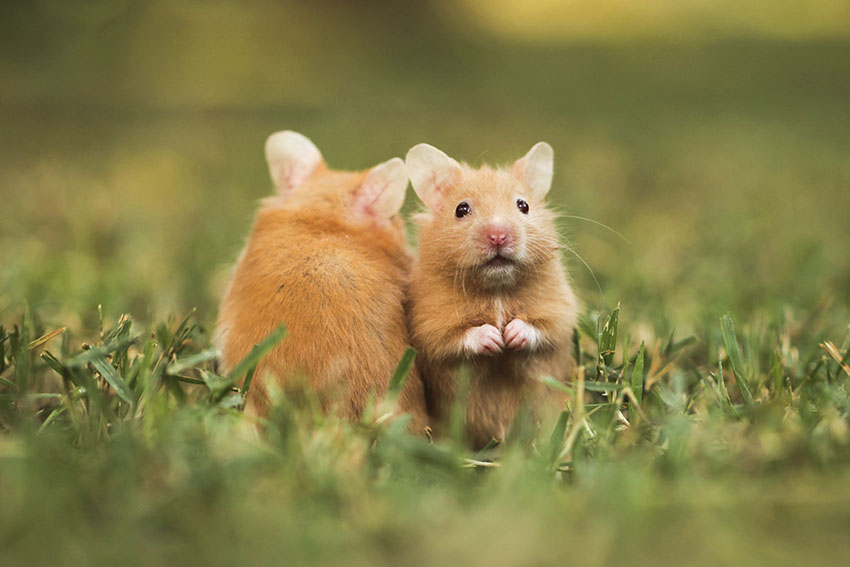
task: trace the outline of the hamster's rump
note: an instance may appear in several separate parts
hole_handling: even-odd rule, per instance
[[[268,412],[270,384],[274,383],[284,390],[297,382],[312,389],[324,409],[352,419],[359,418],[370,401],[379,401],[386,392],[390,377],[409,343],[403,305],[411,260],[404,236],[403,222],[398,218],[379,218],[371,213],[382,206],[371,193],[368,199],[362,198],[380,165],[367,172],[338,172],[317,166],[296,186],[262,203],[246,247],[237,263],[233,277],[220,306],[215,342],[221,353],[221,366],[226,373],[251,352],[252,348],[282,322],[289,333],[257,366],[245,413],[262,416]],[[411,373],[399,399],[399,409],[414,416],[413,429],[424,429],[424,392],[417,372]],[[279,175],[283,181],[293,176]]]

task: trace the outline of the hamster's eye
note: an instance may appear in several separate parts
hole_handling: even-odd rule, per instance
[[[529,210],[529,206],[527,202],[525,200],[521,199],[517,199],[516,204],[519,210],[524,214],[528,214]]]
[[[455,214],[457,218],[461,218],[471,213],[471,208],[468,203],[464,202],[460,202],[456,207]]]

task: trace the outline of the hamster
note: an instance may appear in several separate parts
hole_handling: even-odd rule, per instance
[[[539,415],[541,407],[564,400],[536,378],[544,374],[565,381],[575,368],[571,345],[579,304],[561,261],[554,214],[546,208],[544,200],[553,178],[553,149],[542,141],[509,168],[473,167],[459,163],[431,145],[419,144],[407,152],[406,163],[414,189],[427,208],[415,218],[419,226],[419,253],[411,273],[409,316],[413,346],[419,350],[418,363],[425,387],[428,409],[435,424],[445,419],[452,404],[458,370],[463,364],[470,368],[465,428],[470,442],[479,449],[493,439],[504,439],[518,410],[526,404]]]
[[[246,403],[246,414],[260,416],[268,414],[270,380],[285,388],[299,379],[317,395],[323,409],[351,419],[359,419],[370,400],[379,400],[385,393],[395,368],[409,344],[404,304],[412,259],[406,243],[404,223],[399,214],[409,180],[403,160],[397,157],[363,172],[330,171],[316,146],[301,134],[286,130],[269,136],[265,148],[270,173],[278,192],[262,202],[246,246],[237,262],[232,279],[220,306],[215,339],[224,373],[229,371],[280,323],[285,324],[289,335],[259,363]],[[426,417],[423,387],[417,371],[412,371],[398,399],[399,409],[412,415],[411,430],[424,431]]]

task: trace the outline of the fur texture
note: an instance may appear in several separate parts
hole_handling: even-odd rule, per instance
[[[315,392],[326,411],[335,411],[348,418],[359,418],[370,400],[381,400],[395,367],[409,343],[403,306],[411,261],[404,234],[404,225],[397,213],[407,185],[407,173],[399,158],[363,172],[340,172],[328,170],[310,142],[307,148],[300,138],[281,142],[271,137],[267,150],[272,176],[278,186],[278,195],[263,201],[246,247],[236,265],[232,280],[221,304],[215,338],[225,373],[247,355],[253,347],[280,323],[285,323],[289,335],[258,365],[245,413],[264,416],[269,406],[268,389],[273,380],[284,389],[303,385]],[[400,410],[413,415],[413,430],[425,430],[424,390],[417,371],[412,372],[399,399]],[[284,155],[270,155],[280,147]]]
[[[429,409],[436,424],[445,419],[454,398],[459,367],[466,365],[471,370],[466,417],[468,438],[479,448],[494,438],[503,440],[519,409],[526,404],[539,415],[543,406],[553,403],[563,405],[563,396],[549,390],[536,378],[545,374],[566,381],[574,367],[571,351],[573,333],[579,305],[562,265],[553,214],[545,206],[544,199],[551,183],[551,147],[539,144],[509,169],[496,169],[486,166],[476,170],[458,163],[435,148],[416,146],[408,155],[407,163],[415,189],[429,209],[416,217],[420,230],[419,254],[412,271],[409,309],[413,344],[419,351],[418,363],[424,381]],[[470,211],[459,218],[458,205],[464,202]],[[521,208],[520,199],[528,205],[527,214]]]

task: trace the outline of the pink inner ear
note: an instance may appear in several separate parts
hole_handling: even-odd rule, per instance
[[[424,204],[434,211],[438,211],[445,201],[445,197],[459,176],[459,171],[445,176],[439,176],[437,171],[432,171],[430,175],[430,183],[434,188],[428,195],[428,201]]]
[[[306,182],[319,167],[321,160],[312,163],[286,162],[278,163],[279,177],[278,186],[280,190],[287,193]]]
[[[426,204],[433,210],[436,211],[440,209],[445,199],[444,197],[449,187],[445,185],[443,186],[437,186],[434,191],[430,198],[431,202]]]
[[[291,131],[281,131],[273,134],[266,140],[265,151],[271,177],[280,193],[285,194],[306,182],[323,162],[321,154],[312,142],[302,135]]]
[[[449,190],[449,185],[445,183],[441,184],[438,183],[438,177],[436,172],[432,172],[430,181],[434,188],[434,189],[429,196],[429,202],[424,204],[435,211],[439,209],[444,199],[444,195]]]
[[[362,180],[361,185],[356,192],[354,202],[355,207],[367,216],[377,220],[385,220],[396,214],[401,207],[404,200],[408,178],[403,161],[398,158],[394,158],[371,169]]]
[[[392,190],[392,180],[381,182],[373,179],[366,182],[358,188],[354,198],[354,209],[358,211],[367,218],[377,223],[382,223],[389,219],[394,214],[382,209],[387,207],[386,198],[382,199],[382,197],[390,197],[384,192]]]
[[[288,189],[290,189],[304,182],[309,176],[310,172],[309,168],[301,167],[294,165],[287,170],[289,171],[284,171],[284,183]]]
[[[371,218],[379,218],[379,213],[375,209],[375,205],[383,192],[387,188],[389,184],[384,184],[380,186],[369,185],[363,184],[358,190],[356,194],[354,203],[356,208]]]

